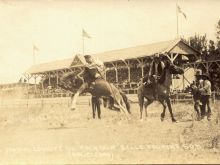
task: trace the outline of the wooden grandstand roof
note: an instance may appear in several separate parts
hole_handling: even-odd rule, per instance
[[[106,63],[109,62],[117,61],[122,60],[139,58],[149,56],[151,56],[157,53],[177,53],[185,55],[197,55],[200,53],[194,49],[180,39],[176,39],[174,40],[173,40],[161,42],[145,45],[127,48],[100,53],[94,54],[93,55],[97,57],[102,61]],[[52,71],[58,70],[67,69],[71,67],[77,67],[82,66],[85,62],[84,58],[80,55],[76,55],[72,58],[66,59],[47,63],[34,65],[29,69],[25,72],[29,74],[34,74]]]
[[[104,52],[103,53],[93,54],[96,56],[101,60],[104,62],[108,62],[122,60],[138,58],[149,56],[151,56],[157,53],[169,53],[169,52],[182,54],[185,55],[198,55],[199,53],[198,51],[191,47],[183,41],[180,39],[176,39],[174,40],[166,41],[154,43],[146,45],[139,46],[122,49]]]
[[[61,70],[70,68],[72,66],[79,67],[77,66],[82,66],[85,62],[84,58],[80,55],[76,55],[72,58],[65,59],[63,60],[59,60],[51,62],[40,64],[34,65],[29,68],[25,73],[30,74],[34,74],[47,72]]]

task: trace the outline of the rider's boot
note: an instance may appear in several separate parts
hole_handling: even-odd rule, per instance
[[[94,89],[95,83],[96,82],[91,82],[89,85],[89,89],[90,91]]]

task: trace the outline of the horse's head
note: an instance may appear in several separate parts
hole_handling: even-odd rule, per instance
[[[165,68],[159,81],[161,84],[164,83],[165,83],[166,86],[169,86],[172,82],[172,76],[170,75],[175,74],[183,74],[184,72],[185,71],[181,68],[173,64],[169,61],[168,61],[166,62],[165,63]]]
[[[172,74],[183,74],[184,73],[184,69],[173,64],[170,64],[169,67],[169,72]]]

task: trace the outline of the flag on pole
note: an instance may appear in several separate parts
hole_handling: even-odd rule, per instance
[[[82,30],[82,36],[87,38],[91,38],[91,37],[83,28]]]
[[[34,43],[33,45],[33,50],[35,51],[39,51],[39,49]]]
[[[177,12],[182,14],[185,18],[186,19],[187,19],[186,15],[177,4]]]

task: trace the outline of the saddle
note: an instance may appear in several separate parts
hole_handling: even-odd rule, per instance
[[[88,83],[89,89],[90,91],[94,89],[95,83],[96,80],[98,79],[102,79],[102,76],[99,72],[97,68],[98,67],[85,67],[84,73],[83,75],[84,81]]]
[[[155,86],[159,83],[161,83],[161,76],[156,76],[158,77],[152,76],[148,77],[147,75],[145,78],[144,76],[143,83],[145,87],[150,87]]]

